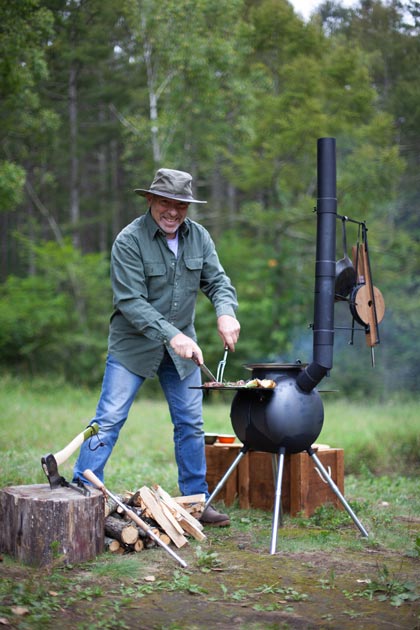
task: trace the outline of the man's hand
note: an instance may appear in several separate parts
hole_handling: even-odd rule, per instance
[[[193,355],[196,362],[200,365],[204,362],[202,352],[200,348],[194,340],[183,333],[179,333],[170,340],[170,346],[180,357],[188,359],[192,359]]]
[[[227,346],[230,351],[234,351],[236,343],[239,337],[240,330],[240,326],[239,321],[235,318],[229,315],[223,315],[218,318],[217,323],[218,334],[221,338],[223,342],[225,347]]]

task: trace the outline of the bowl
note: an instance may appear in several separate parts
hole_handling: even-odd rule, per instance
[[[205,444],[211,445],[215,443],[218,437],[218,434],[212,433],[205,433]]]
[[[235,435],[222,434],[217,437],[218,442],[226,444],[232,444],[235,440]]]

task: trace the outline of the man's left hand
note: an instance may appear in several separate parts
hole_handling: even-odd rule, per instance
[[[217,318],[217,327],[219,335],[223,341],[225,347],[228,347],[230,351],[234,351],[236,343],[239,337],[240,331],[240,326],[239,322],[236,318],[229,315],[223,315]]]

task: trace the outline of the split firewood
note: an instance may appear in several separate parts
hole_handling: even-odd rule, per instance
[[[124,544],[133,544],[137,541],[139,536],[137,527],[131,523],[115,517],[113,516],[108,516],[105,520],[105,534],[110,537],[115,539]]]
[[[130,505],[130,501],[131,501],[134,494],[132,491],[125,490],[123,494],[120,496],[120,500],[125,504]]]
[[[176,519],[170,519],[167,514],[165,514],[155,497],[152,491],[145,486],[140,489],[141,497],[146,504],[151,513],[153,518],[170,538],[178,548],[183,546],[188,543],[188,542],[184,535],[179,533],[177,528],[172,521]]]
[[[178,521],[174,512],[168,504],[159,496],[158,492],[154,489],[152,491],[155,498],[164,514],[169,521],[173,526],[178,533],[182,536],[184,536],[184,530]],[[170,499],[170,495],[166,495],[169,497]],[[162,489],[162,493],[164,492]]]
[[[130,507],[134,506],[135,507],[141,507],[141,499],[139,489],[135,492],[131,493],[131,495],[128,502],[127,503]]]
[[[175,517],[173,512],[167,504],[161,499],[157,493],[153,493],[160,508],[166,517],[170,522],[178,533],[183,536],[184,532],[183,529]]]
[[[182,496],[172,498],[174,501],[179,504],[187,511],[191,514],[199,514],[203,512],[206,499],[204,493],[199,494]]]
[[[153,518],[151,512],[146,504],[143,500],[141,496],[140,490],[138,490],[133,496],[130,504],[134,511],[140,515],[144,519],[149,519]]]
[[[158,485],[153,486],[156,493],[164,504],[170,509],[174,517],[185,532],[192,536],[197,540],[201,541],[207,538],[202,531],[204,526],[186,510],[181,504],[177,502],[164,490]]]
[[[185,533],[190,535],[198,541],[202,541],[206,539],[206,535],[198,528],[188,520],[181,516],[179,519],[179,522],[183,529]]]
[[[134,492],[127,491],[118,497],[146,522],[154,534],[160,538],[168,546],[172,541],[177,547],[181,547],[188,542],[185,536],[189,535],[200,541],[206,538],[203,532],[203,526],[192,514],[198,515],[203,511],[205,503],[205,494],[199,494],[173,498],[157,484],[152,488],[143,487]],[[156,541],[150,538],[143,529],[138,527],[130,518],[111,498],[106,501],[105,524],[105,548],[113,553],[136,552],[156,546]]]

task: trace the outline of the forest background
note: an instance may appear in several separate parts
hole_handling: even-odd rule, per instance
[[[209,204],[190,207],[190,216],[205,225],[213,235],[223,264],[238,291],[242,332],[235,354],[229,357],[226,375],[230,380],[247,377],[243,364],[258,362],[311,361],[316,229],[316,154],[318,137],[336,137],[338,213],[367,225],[374,284],[383,292],[386,307],[374,369],[362,328],[351,334],[352,319],[348,303],[337,303],[334,366],[330,380],[343,396],[384,398],[398,394],[412,395],[420,389],[419,354],[420,190],[420,2],[363,0],[350,9],[328,0],[305,23],[286,0],[164,0],[22,0],[0,3],[0,372],[28,377],[47,376],[96,387],[102,377],[112,299],[109,280],[109,255],[112,242],[121,228],[147,209],[132,189],[149,185],[156,169],[162,166],[190,171],[196,183],[195,194]],[[203,297],[197,305],[197,328],[206,363],[214,368],[222,354],[212,306]],[[358,223],[348,222],[347,241],[350,249],[360,236]],[[341,226],[337,220],[337,259],[342,257]]]

